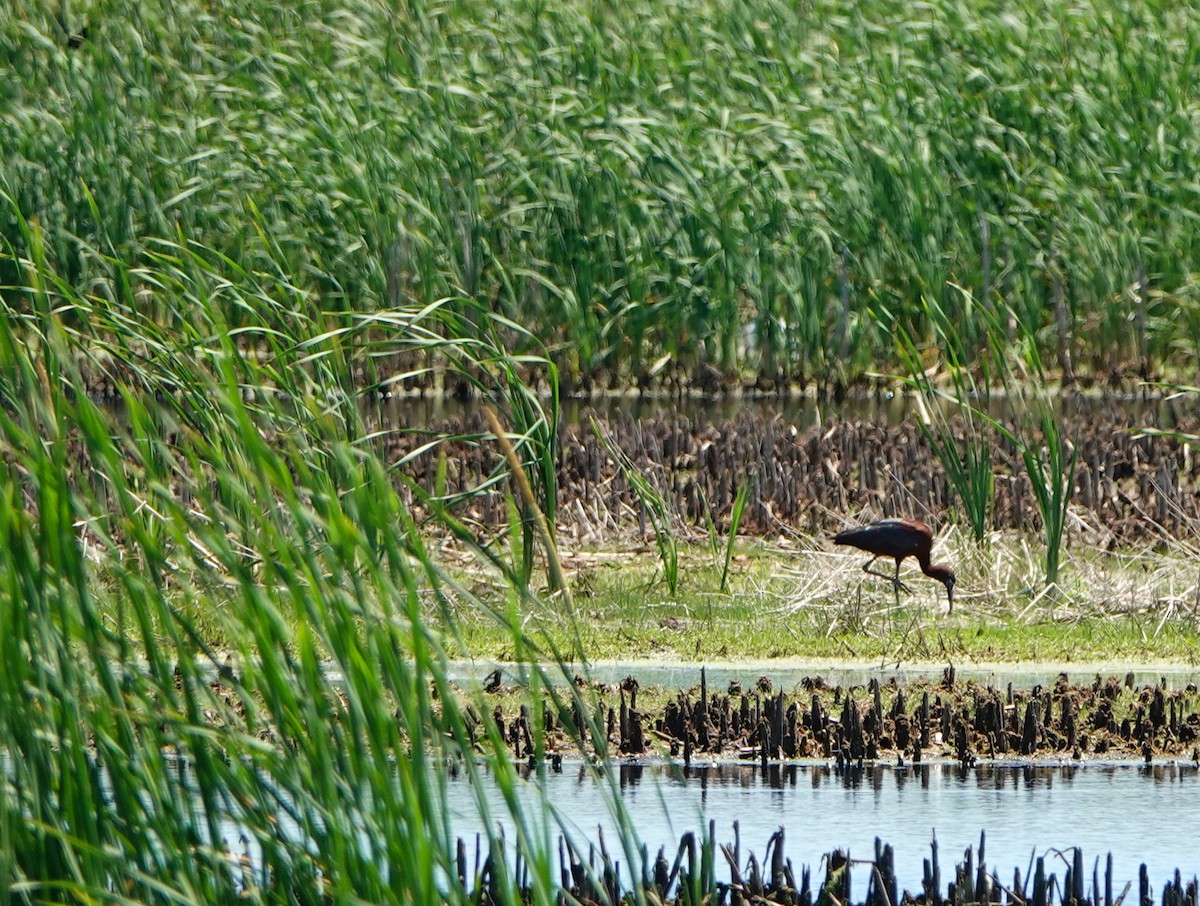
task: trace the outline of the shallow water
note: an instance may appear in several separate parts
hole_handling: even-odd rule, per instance
[[[943,891],[967,848],[979,845],[981,832],[986,834],[985,861],[1005,885],[1012,884],[1014,867],[1028,878],[1032,855],[1046,856],[1046,870],[1063,879],[1074,846],[1082,847],[1089,895],[1095,860],[1102,885],[1106,854],[1113,853],[1115,893],[1129,880],[1136,891],[1139,865],[1146,862],[1152,886],[1159,891],[1178,867],[1187,879],[1200,872],[1200,773],[1192,764],[1009,767],[990,764],[963,771],[953,764],[931,764],[915,767],[876,766],[842,773],[821,765],[769,766],[764,772],[754,765],[724,764],[686,769],[662,765],[615,766],[607,779],[616,785],[636,831],[653,859],[660,846],[672,862],[683,832],[705,833],[710,819],[715,822],[717,844],[734,842],[733,821],[740,822],[742,867],[752,851],[761,862],[771,833],[785,828],[785,852],[798,874],[803,865],[812,868],[815,880],[823,877],[822,856],[837,848],[847,850],[852,858],[872,858],[876,836],[894,847],[898,885],[915,893],[921,889],[922,867],[936,831]],[[543,820],[549,808],[580,841],[596,842],[601,827],[610,852],[628,866],[603,794],[604,784],[577,762],[556,773],[548,769],[531,772],[517,787],[525,808]],[[470,842],[481,829],[471,782],[460,777],[449,784],[452,829]],[[852,899],[865,899],[868,874],[865,866],[852,876]],[[483,791],[494,815],[504,811],[498,790],[491,786]],[[728,879],[727,865],[719,857],[718,878]]]
[[[734,680],[749,690],[759,677],[766,676],[777,690],[793,691],[801,687],[805,679],[819,677],[831,686],[865,686],[873,679],[885,684],[894,680],[901,686],[918,680],[941,679],[946,666],[927,664],[875,665],[830,661],[792,661],[776,659],[759,663],[747,661],[708,664],[704,668],[709,691],[723,693]],[[1165,682],[1167,688],[1181,689],[1192,683],[1200,685],[1200,668],[1176,663],[1131,665],[1115,663],[1093,664],[1066,664],[1048,663],[955,666],[955,680],[1000,688],[1011,682],[1017,689],[1028,690],[1037,684],[1051,686],[1063,672],[1072,683],[1090,684],[1097,675],[1125,680],[1132,673],[1135,687]],[[588,668],[546,669],[547,680],[558,684],[577,672],[596,682],[615,683],[633,675],[641,686],[661,686],[671,690],[687,690],[700,684],[701,664],[647,660],[592,663]],[[504,684],[526,685],[528,673],[504,664],[480,661],[451,663],[448,676],[455,681],[483,680],[490,671],[499,669]]]
[[[682,417],[699,424],[717,423],[745,417],[778,419],[802,429],[834,420],[856,419],[877,424],[897,424],[905,419],[922,417],[921,404],[915,395],[889,391],[854,393],[839,401],[819,400],[812,394],[753,396],[735,392],[713,396],[627,391],[578,398],[562,397],[560,416],[564,425],[587,425],[592,414],[606,419],[658,419]],[[1052,396],[1056,410],[1068,418],[1104,417],[1119,420],[1144,420],[1161,427],[1171,427],[1196,411],[1187,399],[1149,394],[1120,394],[1108,392],[1069,392]],[[386,398],[364,397],[361,407],[370,424],[384,427],[421,424],[477,414],[482,401],[402,394]],[[1013,402],[1002,392],[994,392],[988,399],[974,398],[972,404],[1001,419],[1011,416],[1014,407],[1024,407],[1025,401]],[[944,408],[948,413],[952,407],[948,401]]]

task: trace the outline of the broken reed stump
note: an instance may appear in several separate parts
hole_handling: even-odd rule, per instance
[[[601,830],[597,846],[589,844],[585,855],[572,840],[560,835],[557,848],[560,890],[551,894],[559,902],[575,902],[586,906],[643,900],[663,904],[729,904],[733,906],[897,906],[920,903],[924,906],[1122,906],[1133,884],[1129,881],[1115,898],[1112,853],[1107,856],[1103,878],[1098,873],[1099,859],[1094,862],[1089,884],[1082,850],[1078,847],[1060,853],[1066,866],[1061,882],[1043,855],[1034,859],[1032,875],[1023,881],[1020,868],[1013,868],[1011,885],[1002,884],[998,871],[986,866],[984,833],[977,848],[968,847],[944,889],[936,835],[932,838],[929,857],[923,860],[922,887],[916,894],[898,887],[893,848],[876,837],[872,859],[856,859],[843,850],[833,850],[822,859],[826,872],[818,890],[813,888],[811,869],[803,866],[798,874],[784,852],[785,832],[782,827],[770,836],[762,861],[751,851],[743,862],[739,825],[734,821],[734,843],[716,845],[715,822],[709,821],[705,836],[684,833],[672,860],[663,847],[652,861],[644,845],[626,870],[609,851]],[[524,903],[547,897],[535,897],[528,881],[530,857],[518,843],[512,850],[502,833],[491,840],[485,854],[480,835],[475,838],[473,870],[469,870],[466,843],[458,838],[455,861],[456,896],[464,902],[493,903],[508,901],[506,885],[514,883]],[[1161,906],[1197,906],[1198,878],[1185,882],[1178,868],[1163,887]],[[1154,906],[1147,866],[1139,867],[1139,899],[1136,906]],[[866,878],[866,898],[853,901],[852,875]],[[724,877],[718,878],[719,856],[724,858]],[[511,875],[500,866],[513,866]]]
[[[604,433],[640,474],[648,478],[671,511],[694,525],[707,527],[710,517],[720,532],[728,528],[736,496],[737,476],[745,476],[753,490],[740,516],[739,531],[749,534],[777,533],[781,524],[815,535],[835,529],[837,514],[869,507],[891,514],[910,517],[949,509],[955,491],[917,423],[882,424],[851,418],[805,427],[783,424],[769,408],[724,420],[691,419],[669,413],[648,418],[623,414],[598,419]],[[1073,503],[1096,533],[1096,544],[1115,546],[1187,533],[1200,519],[1200,464],[1185,436],[1200,433],[1200,418],[1183,412],[1170,420],[1179,433],[1138,434],[1134,417],[1091,413],[1072,416],[1062,429],[1075,440],[1075,483]],[[447,497],[463,496],[463,514],[473,522],[503,532],[510,517],[502,486],[487,487],[496,466],[495,450],[474,440],[489,430],[480,414],[422,422],[422,431],[380,433],[381,454],[390,462],[403,463],[403,473],[420,488],[443,488]],[[644,533],[649,519],[646,501],[585,418],[578,424],[559,423],[557,527],[568,535],[610,534],[621,528]],[[995,529],[1036,529],[1038,504],[1020,451],[999,431],[988,438],[997,475],[992,512]],[[409,505],[420,511],[423,503],[408,482],[398,477],[397,488]],[[429,447],[429,436],[456,438]],[[973,429],[961,422],[954,429],[963,436]]]
[[[844,688],[806,677],[794,692],[777,689],[764,677],[752,685],[733,682],[724,693],[711,691],[703,667],[698,686],[676,693],[649,711],[642,704],[644,691],[632,676],[613,687],[592,684],[601,692],[589,702],[583,696],[544,698],[540,706],[545,740],[540,750],[536,746],[529,702],[508,719],[497,704],[490,718],[518,761],[538,751],[554,754],[644,756],[668,754],[689,764],[698,756],[733,757],[767,763],[800,758],[832,759],[840,766],[857,766],[869,761],[942,758],[970,767],[981,757],[1038,759],[1047,755],[1127,757],[1153,761],[1156,756],[1189,757],[1200,762],[1200,695],[1194,685],[1175,691],[1165,681],[1135,689],[1131,675],[1122,681],[1097,675],[1090,683],[1071,684],[1064,673],[1051,686],[1035,685],[1027,692],[944,677],[940,684],[902,686],[893,679]],[[466,708],[472,741],[484,736],[478,711]],[[617,693],[614,705],[608,704],[603,694]]]

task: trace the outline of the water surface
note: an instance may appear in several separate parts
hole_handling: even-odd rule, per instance
[[[757,663],[745,660],[704,665],[709,692],[724,692],[732,681],[750,690],[761,676],[768,678],[775,689],[793,692],[802,687],[805,679],[819,677],[831,686],[865,686],[873,679],[883,684],[893,681],[902,686],[921,680],[941,680],[946,664],[888,664],[872,665],[831,660],[817,661],[774,659]],[[1017,689],[1028,691],[1036,685],[1052,686],[1063,672],[1072,683],[1091,684],[1097,675],[1124,681],[1131,673],[1134,687],[1164,683],[1168,689],[1182,689],[1190,683],[1200,685],[1200,669],[1192,665],[1169,663],[1136,665],[1116,663],[1032,663],[955,666],[955,680],[1003,689],[1010,681]],[[577,673],[596,682],[616,683],[631,675],[643,686],[661,686],[675,691],[699,687],[702,665],[665,660],[597,661],[584,668],[548,666],[545,671],[547,681],[560,684]],[[529,669],[488,661],[450,663],[448,676],[455,681],[483,680],[492,670],[500,669],[503,684],[526,685]]]
[[[846,772],[813,765],[758,766],[727,764],[686,769],[662,765],[617,765],[599,782],[585,765],[574,763],[556,773],[548,769],[531,772],[519,786],[522,801],[532,814],[544,814],[539,791],[544,791],[550,809],[579,840],[595,842],[601,827],[610,852],[620,853],[617,831],[603,794],[604,784],[614,785],[652,859],[661,846],[672,861],[683,832],[701,832],[714,820],[717,844],[734,842],[733,821],[740,823],[743,868],[751,850],[762,861],[770,834],[785,827],[785,852],[797,872],[805,865],[822,878],[821,857],[839,847],[854,858],[872,858],[876,836],[893,846],[899,888],[920,891],[923,865],[936,830],[943,888],[954,876],[954,864],[986,834],[985,860],[1005,885],[1012,884],[1014,867],[1027,877],[1032,854],[1047,856],[1046,867],[1062,880],[1074,846],[1082,847],[1089,888],[1095,861],[1102,885],[1106,855],[1112,851],[1117,894],[1127,881],[1137,884],[1139,863],[1146,862],[1152,886],[1159,889],[1180,868],[1187,879],[1200,872],[1200,773],[1192,764],[1048,766],[1030,767],[988,765],[962,771],[955,765],[877,766]],[[448,785],[454,833],[471,840],[481,830],[471,782],[461,778]],[[866,867],[852,877],[854,900],[866,898]],[[504,811],[497,789],[483,790],[494,815]],[[729,879],[724,859],[720,859],[718,878]]]

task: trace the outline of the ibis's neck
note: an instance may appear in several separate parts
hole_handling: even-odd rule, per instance
[[[930,554],[926,553],[917,555],[918,562],[923,573],[927,576],[944,581],[950,571],[946,567],[932,564]]]
[[[931,575],[931,570],[936,569],[931,563],[931,556],[929,552],[916,554],[919,565],[923,573],[928,576]]]

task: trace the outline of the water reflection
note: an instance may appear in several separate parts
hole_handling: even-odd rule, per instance
[[[825,765],[724,763],[711,765],[614,764],[598,784],[593,767],[566,764],[560,775],[543,768],[528,773],[522,790],[536,814],[543,792],[546,821],[558,822],[579,840],[595,840],[600,827],[608,840],[619,838],[603,794],[607,783],[619,794],[638,836],[651,852],[674,853],[683,833],[703,831],[714,821],[718,843],[732,843],[734,822],[738,823],[743,853],[753,849],[760,858],[771,834],[784,827],[786,856],[796,865],[816,868],[825,854],[838,847],[865,856],[873,853],[876,836],[894,847],[899,885],[912,891],[920,890],[922,865],[936,831],[944,876],[968,847],[978,845],[981,832],[986,833],[988,865],[1004,874],[1028,865],[1031,853],[1046,854],[1081,846],[1088,861],[1113,853],[1116,880],[1137,882],[1139,864],[1145,861],[1152,877],[1164,880],[1178,868],[1187,877],[1200,872],[1200,851],[1187,831],[1200,823],[1200,773],[1193,764],[1017,766],[991,763],[964,770],[953,764],[879,764],[839,770]],[[473,792],[464,781],[450,784],[453,831],[468,838],[480,829],[471,819]]]
[[[815,790],[830,784],[846,790],[870,789],[876,791],[892,785],[901,790],[913,781],[927,791],[932,780],[942,781],[949,777],[980,790],[1052,790],[1056,784],[1069,784],[1082,774],[1090,787],[1115,778],[1141,777],[1157,784],[1176,783],[1200,775],[1200,766],[1191,762],[1165,762],[1148,765],[1118,762],[1100,763],[1026,764],[987,763],[967,768],[951,762],[897,765],[882,763],[845,767],[805,763],[771,763],[763,768],[757,761],[695,764],[628,762],[607,766],[578,762],[567,763],[566,772],[578,787],[593,787],[596,775],[611,770],[622,793],[632,793],[645,783],[667,782],[699,789],[736,786],[747,789],[786,790],[797,788],[803,781]],[[532,783],[546,780],[547,768],[522,763],[514,766],[519,777]],[[447,770],[451,780],[467,779],[458,764],[451,764]],[[562,775],[562,767],[550,771]]]
[[[698,424],[720,423],[745,417],[781,420],[802,429],[833,420],[857,419],[878,424],[897,424],[905,419],[921,417],[920,405],[912,395],[889,393],[853,395],[835,403],[810,396],[775,397],[727,396],[712,398],[651,394],[625,394],[561,400],[561,420],[566,425],[587,425],[592,414],[608,420],[682,418]],[[1066,418],[1086,417],[1151,423],[1168,429],[1196,414],[1192,400],[1167,396],[1064,393],[1053,397],[1054,408]],[[482,402],[430,396],[395,396],[388,398],[365,396],[359,405],[369,426],[378,429],[418,425],[480,415]],[[972,403],[1000,420],[1012,415],[1013,405],[1003,394],[995,393],[988,399],[974,399]]]
[[[793,663],[774,661],[757,665],[744,663],[709,664],[704,667],[709,689],[723,689],[733,682],[751,686],[761,675],[771,680],[774,688],[796,693],[804,687],[805,680],[819,675],[828,685],[846,688],[865,686],[874,680],[882,684],[894,682],[902,688],[919,681],[940,679],[945,665],[911,665],[881,664],[875,667],[847,666],[834,662]],[[1200,685],[1200,669],[1182,664],[1149,668],[1118,664],[1105,664],[1092,667],[1053,665],[1010,664],[991,667],[956,666],[957,682],[970,682],[1001,690],[1008,682],[1027,690],[1037,685],[1052,686],[1064,671],[1072,682],[1092,682],[1097,676],[1114,677],[1123,682],[1130,673],[1135,687],[1160,683],[1171,689],[1182,689],[1192,683]],[[685,690],[699,685],[701,666],[693,664],[682,665],[652,661],[595,662],[588,667],[548,667],[541,681],[563,685],[573,682],[577,673],[600,683],[617,683],[633,674],[641,685]],[[508,663],[459,661],[449,664],[449,679],[462,682],[483,679],[494,670],[499,670],[504,683],[519,686],[528,684],[528,674]]]

